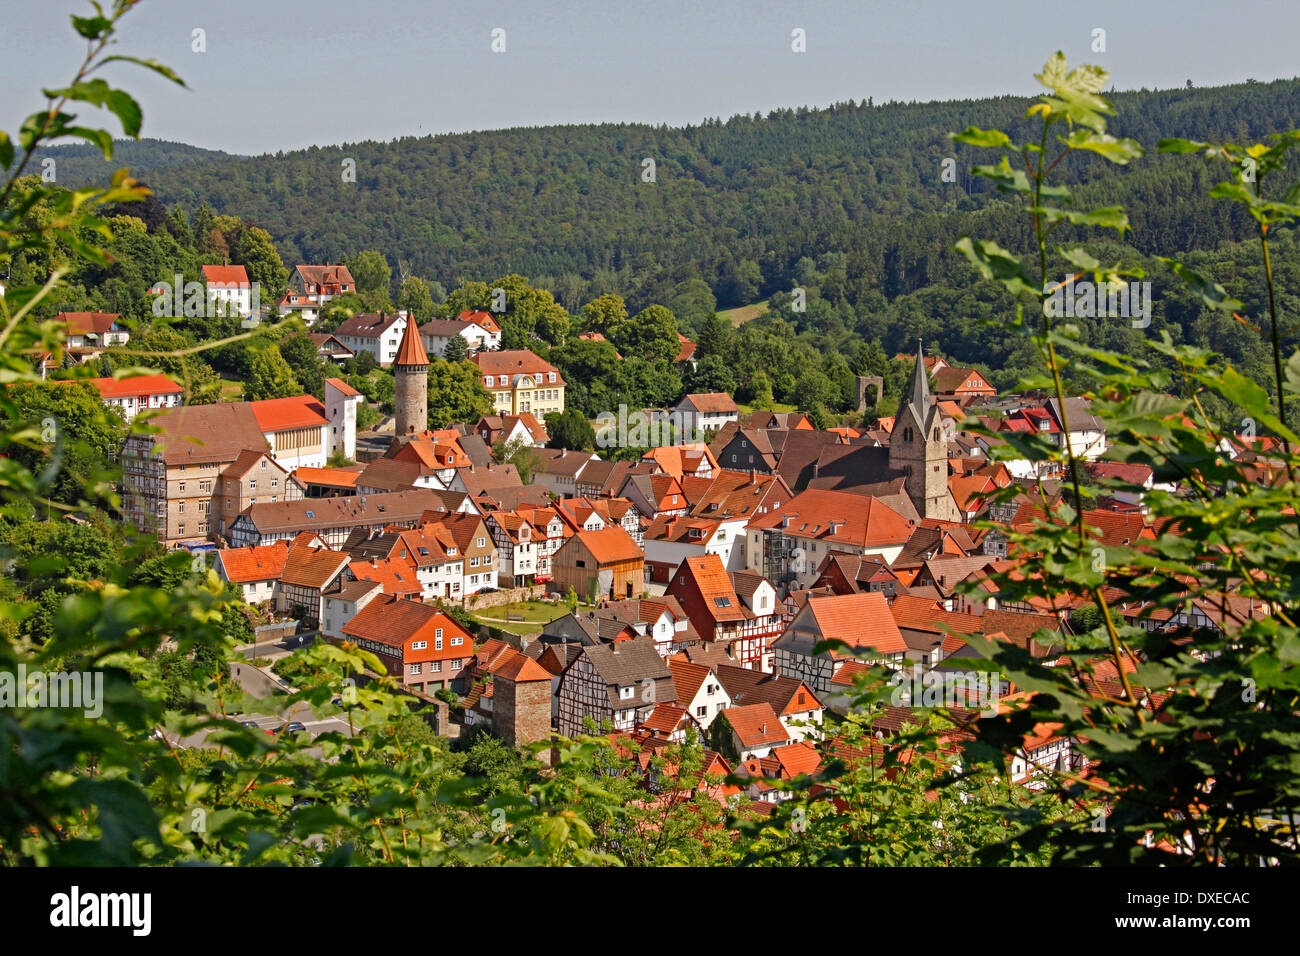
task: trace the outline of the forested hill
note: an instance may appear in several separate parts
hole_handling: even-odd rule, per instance
[[[40,159],[53,158],[56,164],[54,170],[56,181],[71,186],[80,186],[88,183],[103,184],[109,180],[113,172],[126,165],[136,179],[146,179],[158,170],[166,167],[181,168],[228,159],[238,159],[233,154],[191,146],[181,143],[146,138],[139,140],[115,140],[113,160],[105,160],[98,148],[85,144],[48,147],[40,153]],[[36,162],[28,171],[42,172],[41,162]]]
[[[971,125],[1002,128],[1019,140],[1027,130],[1025,98],[1006,97],[973,101],[874,105],[850,102],[823,109],[786,110],[683,128],[614,124],[526,128],[315,148],[284,154],[149,164],[150,148],[141,144],[144,178],[166,204],[194,209],[202,202],[270,229],[286,261],[335,261],[369,247],[448,287],[515,271],[551,288],[569,309],[602,291],[620,292],[635,306],[669,300],[678,281],[699,276],[714,289],[721,309],[791,288],[800,258],[845,253],[843,300],[856,305],[882,294],[886,300],[935,284],[953,284],[960,266],[950,249],[956,236],[970,232],[1020,246],[1024,219],[966,172],[974,162],[991,162],[990,154],[952,145],[946,135]],[[1135,227],[1130,242],[1142,253],[1212,247],[1247,236],[1246,219],[1204,194],[1227,171],[1154,153],[1160,137],[1247,138],[1300,127],[1300,80],[1114,95],[1113,133],[1137,138],[1149,154],[1125,170],[1082,155],[1064,163],[1067,180],[1086,183],[1079,203],[1125,204]],[[956,160],[957,182],[941,181],[942,162]],[[656,160],[654,184],[641,180],[646,157]],[[346,159],[356,160],[356,182],[343,181]]]

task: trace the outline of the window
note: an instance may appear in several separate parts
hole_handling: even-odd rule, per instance
[[[630,686],[623,687],[620,687],[619,692],[620,699],[626,700],[628,699],[632,699],[634,694],[634,687]]]
[[[443,639],[440,637],[435,637],[435,650],[443,650]]]
[[[441,661],[431,661],[430,673],[441,673]]]
[[[409,673],[413,675],[422,673],[422,667],[421,663],[410,663],[410,669]]]
[[[489,388],[493,387],[494,383],[494,376],[486,376],[485,386]]]
[[[451,646],[461,646],[463,642],[463,638],[459,637],[453,637],[451,640]]]
[[[179,485],[179,490],[180,492],[184,492],[186,487],[185,482],[180,482]]]
[[[696,712],[696,717],[705,717],[707,714],[707,705],[697,707]]]
[[[437,628],[435,632],[435,636],[437,640],[441,640],[443,637],[443,628]]]
[[[453,671],[460,670],[463,662],[460,660],[452,660],[450,668]]]
[[[422,649],[426,649],[428,645],[426,641],[416,641],[412,643],[411,648],[414,650]]]
[[[476,546],[481,548],[485,546],[486,540],[484,537],[477,538],[477,542]]]
[[[251,491],[256,489],[256,479],[250,480],[249,487]]]

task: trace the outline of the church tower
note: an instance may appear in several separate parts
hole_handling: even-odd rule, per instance
[[[922,518],[958,521],[960,517],[948,486],[947,444],[938,406],[933,403],[923,354],[919,342],[917,358],[905,403],[899,410],[890,436],[889,467],[906,475],[905,489]]]
[[[395,383],[395,441],[426,431],[428,427],[428,404],[427,383],[429,360],[417,329],[414,315],[408,315],[403,337],[394,363]]]

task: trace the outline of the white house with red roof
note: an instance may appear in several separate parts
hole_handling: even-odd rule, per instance
[[[202,272],[209,303],[221,308],[228,314],[233,313],[241,317],[249,317],[254,309],[253,287],[243,265],[202,265]]]
[[[289,551],[289,542],[280,540],[269,545],[218,550],[215,554],[215,569],[220,579],[238,587],[245,603],[251,605],[266,603],[274,599],[277,584],[284,573]]]
[[[249,403],[257,422],[271,448],[271,455],[277,463],[290,472],[300,468],[324,468],[336,451],[348,458],[355,458],[356,409],[364,397],[340,379],[327,379],[325,386],[325,403],[309,395],[263,400]]]
[[[140,412],[177,407],[183,404],[184,388],[164,375],[159,374],[117,378],[92,378],[91,383],[97,388],[105,405],[118,410],[129,423]]]
[[[443,356],[449,342],[458,335],[465,340],[471,353],[500,348],[501,328],[499,323],[489,312],[464,310],[460,312],[456,319],[433,319],[420,326],[419,331],[426,349],[431,354]]]

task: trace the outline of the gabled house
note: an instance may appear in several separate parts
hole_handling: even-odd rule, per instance
[[[215,569],[220,579],[239,588],[243,601],[250,605],[265,604],[273,600],[277,585],[284,571],[289,549],[287,541],[278,541],[263,547],[218,550],[214,553]]]
[[[129,328],[121,321],[121,316],[116,313],[92,312],[62,312],[55,316],[54,322],[63,324],[65,331],[65,347],[69,349],[98,349],[109,346],[126,344],[130,337]]]
[[[706,731],[720,713],[733,705],[732,698],[711,666],[691,662],[675,655],[667,660],[677,694],[677,705],[692,717]]]
[[[804,740],[818,736],[825,712],[825,705],[806,683],[796,678],[778,674],[766,674],[753,669],[720,663],[713,670],[735,705],[748,705],[762,702],[768,704],[780,720],[792,740]]]
[[[729,752],[734,754],[742,761],[769,756],[774,747],[784,746],[792,741],[789,734],[769,704],[765,702],[741,706],[734,706],[723,711],[710,730],[710,742],[725,755]]]
[[[746,553],[747,569],[763,574],[779,586],[797,588],[810,586],[820,576],[818,570],[826,555],[833,551],[861,556],[879,556],[888,564],[897,558],[912,535],[914,523],[877,498],[830,490],[810,489],[799,494],[779,508],[749,520]]]
[[[809,598],[773,646],[777,673],[802,680],[817,694],[826,693],[839,663],[846,659],[861,658],[898,666],[902,663],[908,648],[891,614],[884,595],[879,592],[862,592],[853,594]],[[815,651],[818,644],[829,640],[841,641],[845,647],[829,650]]]
[[[355,282],[347,266],[343,265],[296,265],[290,277],[289,284],[290,290],[318,306],[344,295],[355,293],[356,289]]]
[[[449,342],[458,336],[464,339],[471,353],[500,348],[501,327],[490,312],[480,311],[461,311],[456,319],[433,319],[418,327],[426,349],[430,355],[444,356]]]
[[[399,678],[405,687],[430,696],[459,677],[462,670],[473,657],[474,651],[472,637],[450,617],[432,606],[384,594],[373,597],[342,629],[343,639],[354,641],[360,648],[374,652],[385,665],[388,674]]]
[[[243,265],[203,265],[201,270],[209,303],[229,315],[237,315],[243,319],[251,316],[254,308],[253,293],[253,286]]]
[[[382,313],[358,313],[345,321],[333,332],[334,336],[355,353],[369,352],[379,365],[386,368],[391,367],[396,360],[408,320],[407,315],[403,310],[394,315]]]
[[[629,598],[641,595],[645,590],[644,552],[621,527],[607,527],[598,531],[577,531],[560,546],[553,558],[553,589],[564,595],[571,586],[578,595],[594,595],[615,598]]]
[[[323,594],[348,574],[349,556],[346,552],[330,550],[317,535],[304,533],[297,536],[289,546],[285,564],[276,593],[275,603],[277,611],[284,613],[300,613],[309,626],[317,625],[321,619]]]
[[[615,730],[632,730],[659,704],[676,702],[677,694],[670,669],[651,641],[643,636],[611,643],[585,646],[561,674],[557,693],[559,733],[570,738],[587,732],[585,722],[589,717],[599,729],[606,721]]]
[[[739,417],[739,410],[732,396],[726,393],[693,393],[686,396],[673,408],[683,432],[692,439],[702,434],[715,431],[727,423],[737,421]]]

